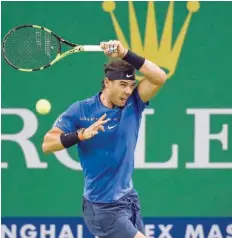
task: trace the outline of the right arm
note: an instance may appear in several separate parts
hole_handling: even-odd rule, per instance
[[[77,131],[79,122],[80,112],[80,106],[79,102],[75,102],[65,111],[55,123],[54,127],[52,128],[45,134],[44,139],[42,145],[42,149],[44,153],[49,153],[54,152],[65,149],[65,148],[62,143],[60,138],[63,133],[69,133]]]
[[[64,147],[64,146],[61,141],[61,136],[64,132],[64,131],[57,127],[54,127],[45,134],[44,139],[42,146],[42,149],[44,153],[49,153],[57,151],[62,150],[69,147]],[[96,133],[97,135],[99,130],[104,131],[104,126],[103,126],[108,120],[109,119],[103,120],[106,118],[106,114],[105,114],[102,116],[94,123],[86,129],[83,132],[83,134],[81,131],[77,133],[77,140],[79,137],[79,141],[85,139],[83,140],[89,139],[96,135]],[[72,145],[68,146],[71,147]]]
[[[60,137],[62,133],[64,133],[60,128],[54,127],[45,134],[42,146],[42,149],[44,153],[49,153],[61,150],[65,149],[64,148],[63,144],[61,142]]]

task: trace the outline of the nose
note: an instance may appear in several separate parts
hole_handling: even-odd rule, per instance
[[[130,87],[126,87],[125,92],[128,96],[129,95],[132,93],[132,88]]]

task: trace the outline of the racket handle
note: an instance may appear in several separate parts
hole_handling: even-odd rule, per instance
[[[82,49],[82,51],[91,51],[89,52],[94,51],[98,52],[103,51],[102,48],[98,45],[84,45]]]

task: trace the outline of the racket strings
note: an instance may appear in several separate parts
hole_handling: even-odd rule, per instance
[[[39,68],[45,66],[50,63],[54,59],[55,59],[59,50],[60,43],[56,37],[42,29],[40,29],[29,27],[25,27],[27,28],[22,28],[11,33],[8,37],[5,43],[5,55],[9,62],[15,66],[19,68],[28,69],[32,69]]]

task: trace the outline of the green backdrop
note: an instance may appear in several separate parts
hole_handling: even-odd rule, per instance
[[[157,54],[158,60],[162,58],[176,67],[173,74],[160,92],[151,102],[149,107],[144,113],[143,128],[140,137],[136,154],[136,166],[134,174],[134,184],[140,195],[143,216],[228,216],[232,215],[232,104],[231,60],[232,54],[232,2],[201,2],[198,11],[192,14],[179,56],[172,61],[171,54],[164,55],[165,50],[158,55],[152,44],[148,50],[150,55]],[[1,92],[2,108],[2,216],[80,216],[83,185],[83,176],[78,166],[78,159],[73,148],[68,151],[70,157],[63,153],[56,156],[55,154],[43,155],[41,148],[43,137],[60,114],[73,102],[91,96],[100,90],[100,83],[103,77],[103,64],[109,60],[100,52],[78,54],[67,57],[50,68],[40,72],[27,73],[19,72],[8,66],[2,58]],[[117,32],[109,13],[103,10],[102,2],[1,2],[2,18],[2,38],[13,27],[24,24],[35,24],[45,26],[70,41],[85,44],[97,44],[103,40],[117,39]],[[128,16],[133,12],[128,10],[128,2],[116,2],[115,16],[130,46],[130,28],[136,22]],[[188,14],[185,2],[176,2],[173,17],[166,17],[173,20],[173,33],[169,27],[168,31],[173,36],[171,41],[173,45]],[[135,2],[134,5],[143,45],[145,41],[147,2]],[[169,2],[156,2],[155,5],[158,39],[160,43]],[[48,99],[52,105],[52,111],[46,115],[39,115],[35,109],[36,102],[42,98]],[[22,130],[22,134],[14,136]],[[150,17],[150,23],[154,23]],[[133,51],[137,49],[135,44]]]

